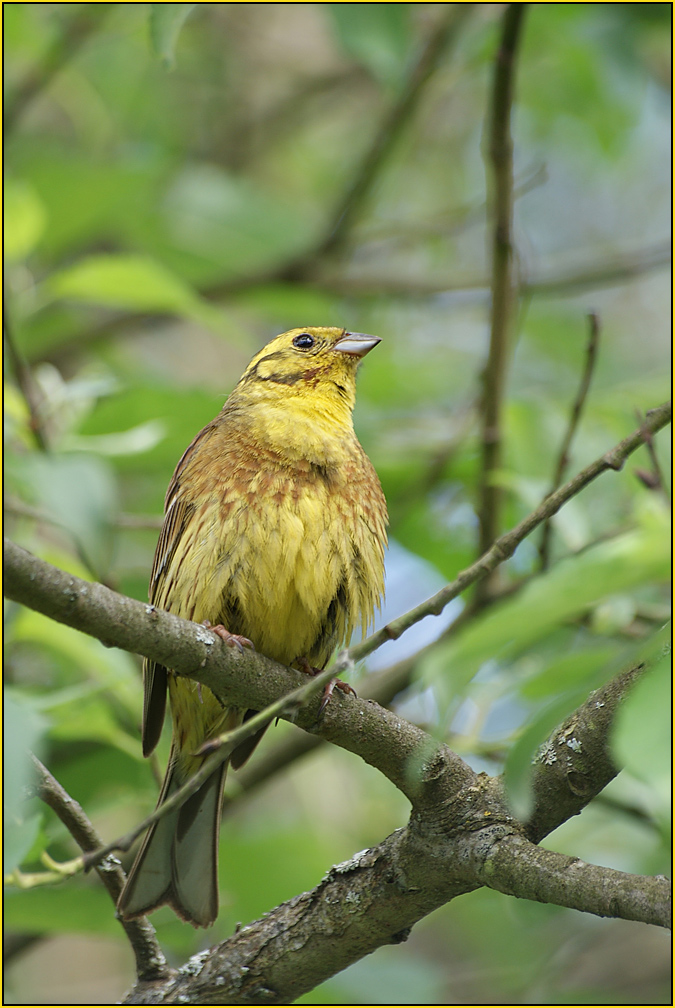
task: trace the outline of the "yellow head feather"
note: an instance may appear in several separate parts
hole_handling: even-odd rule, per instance
[[[253,438],[278,450],[280,456],[290,459],[305,458],[318,464],[338,463],[347,449],[346,440],[353,438],[352,412],[355,400],[356,371],[361,358],[380,341],[378,337],[348,332],[338,327],[307,327],[293,329],[273,339],[252,360],[225,405],[224,412],[238,415]]]

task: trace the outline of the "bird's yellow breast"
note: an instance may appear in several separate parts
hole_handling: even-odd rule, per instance
[[[170,590],[157,596],[157,604],[197,621],[222,622],[230,631],[249,637],[261,652],[287,665],[302,657],[321,668],[336,645],[344,641],[358,624],[367,625],[383,591],[384,514],[379,506],[379,484],[372,485],[373,469],[354,438],[348,457],[340,467],[323,468],[302,460],[284,464],[270,452],[259,451],[254,461],[246,451],[236,460],[228,450],[221,462],[220,473],[192,511],[163,582]],[[209,469],[215,469],[211,455]]]

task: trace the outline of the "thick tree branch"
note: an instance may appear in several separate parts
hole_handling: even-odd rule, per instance
[[[287,1004],[316,984],[382,944],[404,941],[415,921],[456,896],[485,885],[518,897],[550,902],[605,916],[618,916],[668,927],[670,906],[669,885],[666,878],[635,876],[587,864],[551,851],[541,850],[526,839],[504,804],[500,780],[473,774],[461,788],[446,778],[447,758],[454,756],[443,745],[430,752],[423,766],[424,801],[414,809],[408,827],[398,830],[379,845],[332,869],[315,889],[287,902],[209,951],[192,958],[163,990],[136,985],[124,1004]],[[578,813],[592,796],[588,788],[583,796],[576,795],[576,807],[567,806],[566,815]],[[597,790],[606,783],[601,773]],[[555,745],[558,729],[548,742]]]
[[[585,911],[603,917],[614,917],[667,927],[671,912],[671,890],[669,880],[663,876],[639,876],[592,864],[532,845],[521,837],[511,835],[497,842],[486,856],[475,876],[486,885],[510,895]]]
[[[526,837],[537,843],[569,818],[576,814],[616,776],[617,770],[607,746],[608,733],[616,711],[634,683],[644,670],[644,666],[638,665],[625,670],[591,695],[551,736],[535,758],[532,777],[533,809],[525,826]]]
[[[318,888],[284,904],[210,952],[186,964],[180,974],[165,983],[139,983],[126,1003],[188,1003],[285,1004],[382,943],[403,940],[412,923],[453,897],[485,883],[497,888],[494,877],[481,876],[488,859],[499,855],[508,864],[522,856],[523,845],[512,848],[504,841],[513,836],[528,841],[505,805],[499,781],[475,774],[447,747],[439,745],[415,727],[366,701],[338,698],[338,711],[331,704],[319,729],[312,711],[300,711],[298,721],[358,754],[388,775],[414,802],[410,824],[367,853],[333,870]],[[564,903],[591,912],[610,912],[615,908],[644,920],[642,906],[623,897],[615,903],[582,902],[585,888]],[[604,773],[598,782],[575,790],[566,815],[579,811],[605,782]],[[529,897],[530,877],[521,894],[515,868],[508,872],[498,874],[505,891]],[[563,877],[569,859],[554,854],[545,864],[547,872]],[[557,893],[555,879],[536,882],[539,898],[553,898]],[[267,682],[248,681],[246,704],[257,703],[254,689],[268,687]],[[219,694],[231,693],[213,676],[197,673]],[[286,671],[258,655],[239,655],[234,664],[247,657],[264,664],[265,668]],[[204,645],[193,637],[193,649],[198,659]],[[151,624],[166,614],[143,612]],[[658,881],[659,907],[664,903],[664,882]],[[223,664],[236,653],[222,647]],[[190,634],[205,629],[186,623]],[[289,941],[293,944],[292,970],[289,964]],[[623,890],[630,890],[631,880],[622,879]],[[550,772],[545,762],[542,773]]]

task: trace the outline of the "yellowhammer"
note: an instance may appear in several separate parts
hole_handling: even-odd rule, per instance
[[[252,360],[218,416],[197,435],[180,460],[167,490],[164,521],[153,563],[149,593],[152,604],[188,619],[225,626],[230,643],[252,642],[257,650],[287,666],[324,668],[332,652],[359,626],[365,629],[382,597],[387,515],[385,501],[377,475],[355,436],[352,423],[357,365],[380,338],[335,328],[292,329],[270,341]],[[227,766],[225,762],[190,799],[151,828],[135,861],[117,906],[123,917],[139,916],[167,903],[183,919],[197,926],[209,926],[218,915],[217,853],[223,782]],[[148,756],[157,744],[163,724],[167,683],[173,720],[173,743],[160,802],[178,789],[201,765],[200,748],[208,739],[241,723],[247,712],[222,706],[210,689],[146,660],[144,667],[143,753]],[[233,751],[229,761],[236,770],[246,760],[259,740],[258,734]]]

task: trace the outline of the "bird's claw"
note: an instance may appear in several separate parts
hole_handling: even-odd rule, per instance
[[[218,636],[230,647],[237,647],[242,654],[245,646],[255,651],[253,643],[246,637],[236,634],[230,633],[221,623],[214,626],[207,620],[203,620],[203,625],[209,629]]]
[[[321,702],[319,710],[319,716],[321,716],[329,702],[334,690],[336,687],[343,692],[357,696],[356,692],[352,686],[345,682],[336,678],[329,681],[324,688]],[[305,673],[311,676],[315,676],[324,670],[315,667],[311,665],[305,656],[301,656],[296,659],[295,664]]]
[[[322,715],[332,696],[333,692],[336,687],[345,693],[357,696],[356,692],[350,684],[338,679],[331,679],[324,688],[321,702],[319,710],[319,716]]]

